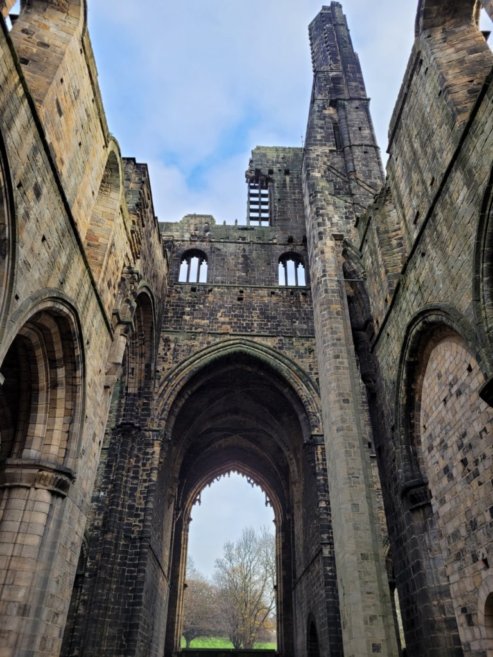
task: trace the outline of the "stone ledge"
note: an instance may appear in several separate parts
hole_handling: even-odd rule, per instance
[[[17,487],[42,489],[47,490],[54,494],[65,498],[75,478],[73,471],[63,466],[40,461],[32,461],[25,459],[7,459],[4,468],[0,473],[0,489]]]

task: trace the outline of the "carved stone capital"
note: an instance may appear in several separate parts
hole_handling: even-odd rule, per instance
[[[47,490],[54,494],[65,498],[75,478],[74,473],[68,468],[45,462],[39,461],[32,461],[25,459],[8,459],[5,463],[4,467],[0,472],[0,489],[17,487],[24,488],[33,488]]]

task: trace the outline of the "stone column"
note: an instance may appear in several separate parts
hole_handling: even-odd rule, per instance
[[[0,657],[18,657],[29,654],[46,655],[58,654],[67,606],[66,597],[60,589],[63,579],[63,574],[52,577],[64,501],[73,480],[73,475],[68,469],[25,459],[9,459],[0,475]]]
[[[367,450],[367,430],[362,410],[361,383],[355,360],[354,349],[342,278],[342,236],[334,235],[323,243],[323,268],[320,249],[314,249],[312,260],[315,266],[313,292],[316,324],[317,346],[328,475],[344,652],[347,657],[366,657],[373,654],[395,657],[398,652],[390,595],[383,555],[383,547],[376,511],[376,502]]]

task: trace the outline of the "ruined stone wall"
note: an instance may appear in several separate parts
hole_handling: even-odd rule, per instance
[[[217,226],[211,217],[190,215],[177,224],[161,224],[170,264],[170,286],[162,334],[160,368],[163,381],[171,380],[173,371],[195,355],[235,340],[258,343],[280,358],[287,358],[315,383],[318,378],[313,329],[313,313],[309,286],[279,286],[278,262],[283,253],[296,253],[306,265],[307,260],[301,187],[301,160],[298,149],[270,149],[258,147],[253,151],[249,169],[257,169],[271,178],[271,198],[274,202],[271,226]],[[333,555],[331,544],[330,514],[326,509],[325,466],[306,461],[305,485],[300,498],[291,493],[292,501],[296,500],[296,510],[290,511],[295,519],[302,516],[307,524],[304,529],[296,519],[293,537],[284,539],[294,543],[293,573],[285,573],[288,578],[294,577],[295,585],[294,595],[295,651],[300,654],[306,649],[308,617],[313,607],[313,596],[320,600],[324,611],[317,608],[316,613],[320,620],[320,635],[325,642],[324,654],[336,655],[340,649],[340,635]],[[207,257],[207,282],[199,283],[178,282],[180,264],[189,249],[196,249]],[[315,446],[310,446],[302,457],[304,463]],[[329,607],[331,611],[329,619],[324,614]],[[325,543],[321,537],[326,533]]]
[[[2,296],[0,324],[0,353],[2,377],[2,426],[0,468],[0,577],[2,582],[0,648],[1,657],[29,653],[52,656],[59,653],[79,555],[114,382],[118,376],[127,339],[132,333],[132,301],[146,285],[151,296],[160,294],[166,269],[151,203],[133,224],[121,191],[106,220],[113,226],[110,250],[105,251],[104,280],[98,280],[89,262],[84,230],[85,217],[90,217],[107,162],[109,145],[104,116],[95,100],[97,93],[92,58],[86,56],[87,36],[83,31],[84,6],[74,3],[64,8],[48,3],[32,2],[9,35],[2,20],[0,36],[0,131],[2,174],[0,211],[2,231]],[[135,268],[143,251],[147,260],[129,286],[126,269]],[[151,198],[145,174],[134,181],[134,190]],[[122,161],[114,148],[115,170],[123,171]],[[45,38],[38,33],[42,22]]]
[[[458,656],[483,657],[493,649],[491,549],[493,271],[492,54],[476,24],[477,8],[472,1],[420,0],[415,43],[390,128],[389,165],[384,183],[361,72],[340,3],[324,7],[310,27],[314,80],[305,148],[256,147],[246,180],[264,185],[270,217],[263,225],[218,225],[206,215],[189,215],[180,222],[157,226],[146,165],[122,158],[103,113],[82,0],[29,1],[9,34],[1,21],[0,44],[0,656],[154,656],[173,653],[179,628],[189,510],[201,487],[232,466],[259,481],[272,496],[279,529],[282,648],[285,654],[306,655],[310,630],[317,631],[322,656],[398,654],[387,579],[395,576],[402,609],[408,657]],[[192,258],[207,266],[207,275],[180,281]],[[381,478],[391,545],[387,550],[374,447]],[[305,271],[297,284],[281,275],[288,260]],[[0,6],[5,17],[13,2],[4,0]]]
[[[115,390],[111,424],[107,431],[88,531],[88,556],[84,580],[74,596],[74,609],[62,654],[75,656],[81,649],[113,656],[116,645],[123,654],[162,655],[167,620],[166,653],[174,651],[179,622],[186,547],[186,507],[194,499],[187,486],[195,486],[194,469],[207,479],[225,467],[239,467],[259,479],[276,498],[282,561],[278,575],[283,633],[284,650],[291,655],[295,638],[297,652],[304,652],[314,589],[328,614],[316,609],[320,622],[320,635],[334,656],[340,653],[340,634],[334,560],[322,446],[315,444],[304,450],[301,442],[313,440],[310,431],[321,431],[316,388],[318,378],[313,329],[313,313],[307,272],[305,285],[279,284],[279,260],[285,253],[296,256],[298,265],[307,265],[301,183],[301,149],[256,148],[250,166],[270,178],[271,226],[218,226],[211,216],[189,215],[180,222],[160,225],[170,269],[156,366],[159,378],[147,411],[130,417],[126,409],[137,405],[123,379]],[[219,371],[230,350],[235,354],[232,362],[238,371],[224,395],[238,395],[254,405],[242,424],[235,418],[233,400],[216,419],[222,381],[210,386],[210,410],[198,399],[177,429],[173,400],[182,385],[184,398],[193,395],[182,382],[190,371],[214,373],[214,357]],[[276,366],[289,377],[277,383],[290,396],[290,386],[309,386],[315,400],[301,399],[309,405],[283,409],[281,396],[269,402],[271,393],[262,388]],[[218,431],[217,448],[201,438],[201,451],[180,454],[188,431],[202,432],[207,422],[211,422],[210,432]],[[193,281],[179,281],[183,262],[191,252],[207,262],[207,279],[193,274]],[[125,161],[128,210],[138,206],[132,196],[132,181],[139,172],[132,161]],[[310,413],[311,428],[305,424],[302,438],[294,412]],[[282,431],[271,424],[270,411],[288,426]],[[253,433],[258,434],[249,444],[240,436]],[[111,553],[113,566],[107,571],[103,566]],[[244,382],[241,367],[246,367],[250,377]],[[90,623],[84,612],[91,600]],[[313,449],[319,456],[312,462],[308,455]],[[225,438],[220,431],[224,421],[228,427]],[[133,574],[131,584],[126,577],[130,570]]]
[[[377,359],[381,377],[372,411],[395,569],[409,655],[432,655],[438,649],[448,654],[481,655],[491,648],[484,604],[490,591],[489,556],[491,545],[489,518],[490,457],[492,434],[490,408],[479,398],[491,374],[491,348],[487,335],[485,300],[488,289],[485,240],[491,177],[492,127],[491,52],[473,20],[473,3],[455,3],[453,8],[443,3],[422,2],[418,10],[417,37],[391,125],[386,189],[384,194],[359,222],[362,262],[366,273],[375,331],[371,348]]]

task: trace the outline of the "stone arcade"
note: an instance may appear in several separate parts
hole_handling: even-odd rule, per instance
[[[310,26],[314,81],[304,148],[256,147],[247,171],[248,224],[217,226],[211,216],[189,215],[177,223],[157,224],[146,166],[122,155],[106,124],[86,22],[85,0],[25,0],[10,32],[0,23],[0,657],[170,657],[179,650],[188,521],[192,504],[206,483],[234,468],[259,483],[273,502],[277,533],[279,652],[286,657],[397,657],[403,650],[396,628],[396,597],[400,599],[407,657],[493,656],[493,294],[492,53],[478,25],[480,4],[471,0],[421,0],[417,9],[415,42],[389,130],[389,163],[384,177],[362,76],[340,3],[325,5]],[[6,19],[15,0],[0,0],[0,11]],[[480,3],[493,19],[493,0]]]

